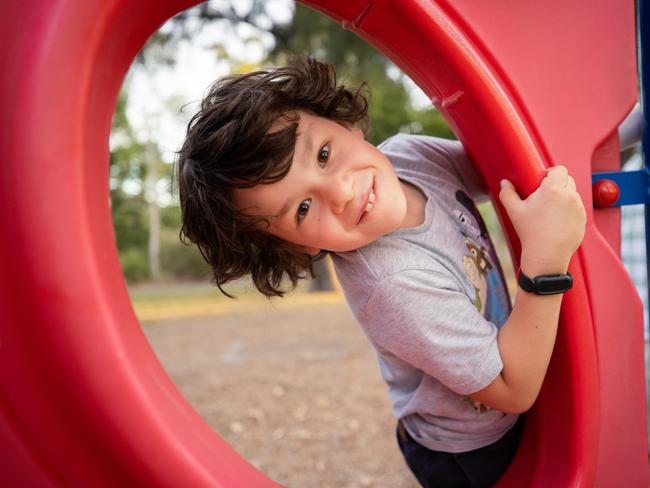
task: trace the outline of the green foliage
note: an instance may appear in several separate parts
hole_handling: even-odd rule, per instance
[[[180,241],[177,230],[172,228],[164,228],[161,234],[161,249],[160,253],[161,267],[166,275],[173,278],[191,280],[189,279],[205,281],[211,277],[211,271],[196,246],[192,245],[185,245]]]
[[[161,227],[168,229],[176,229],[177,234],[180,227],[181,216],[180,207],[177,205],[173,205],[161,209]]]
[[[144,162],[144,145],[138,141],[129,122],[126,112],[127,102],[127,97],[125,89],[120,92],[112,123],[111,136],[110,169],[111,183],[111,190],[119,189],[123,183],[128,178],[132,178],[136,180],[141,180],[145,177]]]
[[[211,271],[196,246],[183,244],[179,239],[180,217],[180,207],[176,206],[169,206],[161,209],[161,249],[160,253],[161,265],[164,275],[170,278],[204,280],[211,278]]]
[[[145,280],[150,276],[147,255],[147,248],[135,247],[130,247],[120,251],[119,255],[122,269],[126,279],[130,283],[132,283]]]
[[[117,245],[123,272],[128,282],[132,282],[144,280],[149,277],[149,269],[147,255],[148,233],[147,210],[146,203],[142,194],[131,195],[124,192],[123,188],[124,184],[128,179],[141,182],[143,177],[142,165],[144,146],[136,140],[126,114],[127,95],[122,91],[118,99],[116,110],[114,114],[111,136],[110,171],[111,199],[111,210]]]
[[[339,80],[348,86],[357,87],[366,81],[370,89],[369,119],[370,123],[369,142],[377,144],[398,132],[423,133],[445,137],[454,137],[441,115],[433,108],[418,110],[412,107],[411,99],[402,74],[384,55],[356,35],[322,14],[298,3],[293,22],[282,36],[276,37],[277,43],[272,56],[276,64],[286,64],[291,54],[308,55],[332,63],[335,67]],[[393,77],[389,76],[389,69]]]
[[[118,250],[121,252],[133,248],[141,248],[146,250],[148,242],[148,232],[147,205],[142,195],[129,196],[120,190],[116,190],[111,193],[111,207]]]

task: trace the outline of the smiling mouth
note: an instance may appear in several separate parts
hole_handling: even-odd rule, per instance
[[[367,197],[366,204],[362,211],[360,215],[357,223],[360,223],[363,218],[369,213],[373,210],[374,204],[376,200],[376,195],[374,191],[374,180],[373,184],[370,189],[369,193]]]

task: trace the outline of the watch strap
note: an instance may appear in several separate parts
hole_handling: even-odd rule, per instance
[[[541,275],[531,278],[526,275],[519,269],[518,277],[519,285],[524,291],[540,295],[551,295],[564,293],[572,288],[573,282],[573,277],[571,273],[561,274],[551,274]]]

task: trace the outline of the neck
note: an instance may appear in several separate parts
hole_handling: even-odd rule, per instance
[[[399,180],[406,198],[407,206],[406,214],[399,228],[406,228],[419,226],[424,222],[425,214],[425,209],[427,200],[424,194],[417,188],[409,183]]]

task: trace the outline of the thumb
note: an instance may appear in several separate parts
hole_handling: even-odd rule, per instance
[[[501,190],[499,196],[501,202],[510,215],[512,211],[516,211],[522,202],[512,183],[506,179],[502,179],[501,182]]]

